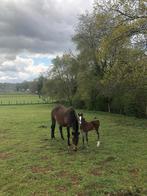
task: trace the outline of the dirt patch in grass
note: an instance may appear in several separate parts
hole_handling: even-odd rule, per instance
[[[83,191],[79,192],[75,195],[78,196],[88,196],[89,194]]]
[[[67,187],[62,185],[60,186],[55,186],[55,190],[56,192],[60,192],[64,193],[67,192]]]
[[[103,173],[102,168],[94,168],[92,169],[91,169],[89,173],[95,176],[101,176]]]
[[[48,160],[50,158],[47,156],[43,156],[42,155],[41,160]]]
[[[32,166],[31,169],[32,173],[36,173],[45,174],[50,173],[48,172],[52,171],[52,167],[51,166],[43,167],[36,166]]]
[[[34,192],[30,195],[35,196],[49,196],[49,195],[48,191],[42,191],[40,192]]]
[[[99,162],[101,165],[104,165],[110,162],[115,160],[116,158],[112,156],[107,157],[106,159]]]
[[[84,186],[85,190],[89,191],[90,190],[98,190],[106,188],[105,187],[105,186],[96,182],[90,182],[90,183]]]
[[[135,187],[130,190],[120,190],[116,192],[106,193],[104,194],[107,196],[141,196],[143,192],[144,191],[140,188]]]
[[[92,194],[97,193],[97,195],[99,195],[98,192],[103,192],[103,190],[104,190],[106,186],[98,183],[99,182],[89,182],[88,184],[84,185],[84,189],[79,192],[77,192],[76,196],[85,196],[94,195]]]
[[[73,186],[79,186],[80,185],[80,181],[83,179],[79,178],[81,177],[77,175],[74,175],[70,176],[70,177],[72,185]]]
[[[79,186],[80,185],[80,181],[83,179],[81,177],[75,174],[72,174],[67,171],[63,171],[65,170],[58,172],[56,175],[57,177],[62,179],[66,178],[69,179],[69,180],[73,187],[74,186]]]
[[[0,132],[6,132],[12,130],[10,129],[4,129],[0,130]]]
[[[41,125],[39,126],[37,127],[39,128],[48,128],[47,125]]]
[[[131,175],[131,176],[135,177],[139,176],[139,172],[140,172],[139,168],[133,168],[129,170],[129,172]]]
[[[55,175],[60,178],[65,178],[70,176],[70,173],[67,171],[63,170],[59,172]]]
[[[10,159],[8,158],[12,157],[12,153],[10,153],[0,152],[0,160]]]
[[[0,139],[6,139],[7,138],[5,133],[0,133]]]
[[[8,135],[8,131],[10,131],[10,129],[3,129],[1,130],[0,128],[0,138],[3,139],[7,139]]]

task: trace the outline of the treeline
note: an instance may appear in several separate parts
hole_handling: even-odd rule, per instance
[[[19,92],[26,92],[34,94],[38,94],[39,98],[41,96],[41,92],[43,87],[43,82],[45,78],[44,79],[43,75],[39,75],[41,76],[36,79],[32,81],[25,81],[21,83],[17,83],[16,86],[16,91]]]
[[[16,91],[16,84],[8,83],[0,83],[0,93],[3,93],[12,92]]]
[[[45,78],[41,75],[40,76],[40,77],[32,81],[26,81],[19,83],[0,83],[0,94],[9,93],[28,93],[37,94],[40,98],[41,94],[41,91],[43,87],[43,82]]]
[[[123,0],[111,1],[109,0],[109,4],[106,0],[101,3],[95,2],[92,13],[86,13],[79,17],[79,21],[75,29],[75,33],[72,39],[78,49],[76,55],[71,52],[56,57],[53,61],[52,69],[48,72],[48,77],[43,80],[42,94],[52,97],[60,102],[64,101],[79,108],[86,108],[92,110],[98,110],[111,112],[140,117],[147,117],[147,55],[146,51],[147,45],[147,38],[146,7],[147,5],[145,0]]]

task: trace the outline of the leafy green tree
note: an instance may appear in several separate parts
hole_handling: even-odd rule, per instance
[[[59,100],[64,100],[68,101],[72,106],[73,97],[76,91],[77,85],[76,79],[77,75],[78,67],[75,59],[69,54],[64,54],[64,55],[60,57],[58,56],[54,59],[53,60],[53,65],[51,70],[49,71],[48,80],[46,81],[44,89],[48,89],[49,94],[53,97]]]
[[[44,76],[40,75],[38,79],[37,80],[37,93],[40,99],[42,92],[44,79]]]
[[[75,30],[75,35],[73,36],[73,40],[77,47],[78,52],[76,56],[69,54],[65,54],[61,57],[56,57],[53,61],[53,65],[45,82],[43,87],[44,91],[57,100],[66,100],[71,104],[76,104],[82,108],[86,107],[90,109],[100,109],[105,111],[121,113],[129,115],[135,115],[139,117],[147,117],[147,85],[146,42],[147,44],[146,37],[147,30],[146,19],[146,5],[144,0],[119,0],[115,1],[111,0],[107,1],[95,1],[93,12],[84,14],[79,17],[79,22]]]

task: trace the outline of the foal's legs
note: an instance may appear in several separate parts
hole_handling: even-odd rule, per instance
[[[87,145],[88,147],[88,132],[85,132]]]
[[[55,121],[54,117],[52,117],[52,121],[51,130],[51,139],[55,138],[54,131],[55,131],[56,119]]]
[[[100,138],[98,129],[100,128],[97,128],[95,129],[97,134],[97,140],[98,138],[97,143],[97,147],[101,146],[100,145],[100,139],[99,141]]]
[[[85,139],[86,137],[86,142],[88,147],[88,132],[82,131],[82,138],[83,146],[84,148]]]
[[[71,128],[67,127],[67,132],[68,144],[68,148],[70,145],[70,129]]]
[[[62,139],[64,140],[62,129],[62,126],[59,126],[60,134]]]
[[[82,136],[83,148],[84,146],[84,141],[85,133],[82,131],[81,130]]]

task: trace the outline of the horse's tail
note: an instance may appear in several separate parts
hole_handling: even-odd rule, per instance
[[[56,123],[56,120],[53,114],[53,110],[51,113],[51,138],[55,138],[54,132]]]

